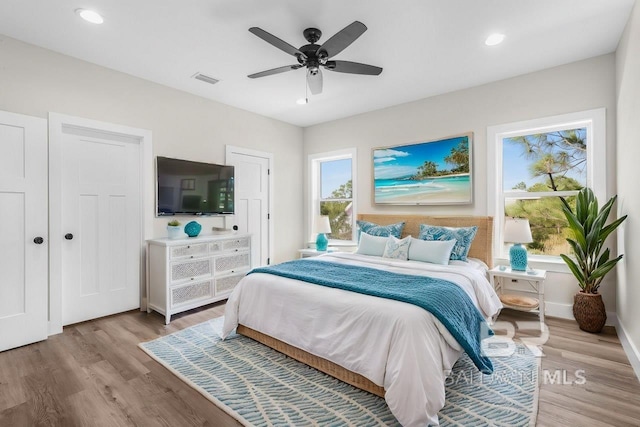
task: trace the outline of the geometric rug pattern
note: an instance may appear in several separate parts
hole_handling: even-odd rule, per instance
[[[241,335],[234,335],[223,341],[219,337],[224,318],[220,317],[139,345],[145,352],[245,426],[395,426],[399,424],[388,408],[384,399],[342,382]],[[439,414],[441,426],[534,426],[537,411],[538,360],[519,344],[516,353],[509,357],[493,358],[494,374],[487,375],[480,374],[465,353],[457,363],[446,383],[446,404]]]

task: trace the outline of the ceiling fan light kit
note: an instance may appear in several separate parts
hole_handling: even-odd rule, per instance
[[[309,44],[296,48],[273,35],[258,27],[252,27],[248,30],[255,35],[279,49],[295,57],[298,64],[288,65],[248,75],[249,78],[258,78],[307,67],[307,84],[312,94],[316,95],[322,93],[323,87],[323,81],[322,68],[336,72],[366,75],[379,75],[383,69],[379,67],[355,62],[329,59],[341,52],[363,34],[367,28],[364,24],[358,21],[354,22],[341,30],[321,45],[316,44],[323,34],[318,28],[308,28],[303,31],[303,35]]]

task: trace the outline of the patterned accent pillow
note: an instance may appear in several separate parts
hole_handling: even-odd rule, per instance
[[[383,258],[388,258],[406,260],[408,259],[408,253],[411,240],[411,235],[403,239],[398,239],[393,236],[389,236],[387,241],[383,255]]]
[[[453,260],[467,261],[467,257],[469,250],[478,228],[477,226],[456,228],[454,227],[450,227],[434,226],[421,223],[420,228],[419,239],[430,241],[437,240],[443,241],[455,239],[456,242],[451,253],[450,259]]]
[[[357,223],[359,230],[370,235],[387,237],[388,236],[393,236],[399,239],[401,237],[405,222],[401,222],[389,225],[384,226],[369,222],[360,220],[358,220]]]

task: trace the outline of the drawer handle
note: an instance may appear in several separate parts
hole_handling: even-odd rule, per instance
[[[194,258],[194,256],[190,256],[190,258]]]
[[[236,253],[238,250],[239,249],[235,249]]]
[[[193,281],[195,279],[193,277],[189,279]]]
[[[188,244],[187,249],[190,249],[190,246]]]

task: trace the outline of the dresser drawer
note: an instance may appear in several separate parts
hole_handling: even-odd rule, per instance
[[[214,270],[216,275],[227,272],[234,272],[236,271],[250,268],[250,256],[249,252],[245,252],[233,253],[226,255],[221,255],[216,257],[214,261]]]
[[[241,238],[224,240],[220,242],[222,245],[222,251],[236,251],[248,249],[250,246],[250,237],[243,237]]]
[[[208,243],[199,243],[198,244],[186,245],[171,247],[170,254],[171,259],[191,258],[199,256],[203,256],[208,254]]]
[[[203,276],[208,276],[212,274],[211,263],[209,258],[190,261],[175,262],[171,264],[171,281],[173,282]]]
[[[204,281],[190,282],[183,285],[175,286],[171,288],[170,299],[170,304],[171,308],[177,307],[198,301],[210,299],[214,297],[214,285],[213,280],[209,279]]]
[[[209,246],[209,250],[211,253],[224,252],[237,251],[249,249],[250,245],[250,237],[246,236],[248,237],[243,237],[231,239],[226,239],[210,243]]]
[[[246,272],[238,274],[234,274],[217,278],[215,280],[215,292],[216,296],[231,293],[240,280],[246,276]]]

